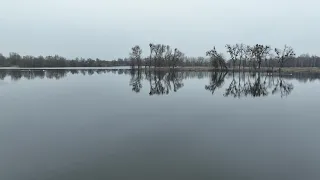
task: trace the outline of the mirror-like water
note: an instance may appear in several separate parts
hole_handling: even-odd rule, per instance
[[[320,179],[320,127],[319,114],[320,74],[288,74],[276,75],[253,73],[196,72],[134,71],[123,69],[65,70],[0,70],[0,179],[7,180],[77,180],[100,179],[160,179],[184,180],[191,179],[250,179],[265,180]]]

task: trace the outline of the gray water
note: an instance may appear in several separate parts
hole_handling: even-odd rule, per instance
[[[319,112],[320,76],[312,74],[284,74],[280,76],[263,74],[258,74],[195,72],[134,72],[127,70],[40,70],[33,71],[23,70],[0,70],[0,180],[100,180],[113,179],[192,180],[196,179],[251,180],[320,180],[320,123]]]

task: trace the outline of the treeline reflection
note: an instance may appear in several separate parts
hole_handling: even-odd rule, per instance
[[[209,84],[205,86],[205,90],[209,91],[213,94],[215,94],[216,90],[221,89],[224,91],[223,96],[227,97],[231,97],[238,98],[250,96],[255,97],[261,97],[271,95],[279,94],[283,97],[287,96],[293,91],[294,87],[292,83],[289,83],[287,78],[282,76],[274,76],[266,74],[254,73],[255,74],[243,73],[233,73],[229,74],[226,72],[180,72],[172,71],[168,72],[162,71],[157,71],[153,72],[149,71],[145,71],[143,76],[142,71],[136,71],[132,70],[130,74],[131,76],[130,82],[129,84],[134,92],[139,93],[143,87],[142,81],[145,79],[149,82],[149,95],[166,95],[172,92],[176,92],[184,86],[183,80],[189,78],[194,78],[196,77],[200,79],[207,77],[209,77]],[[226,79],[230,78],[231,75],[231,82],[226,85],[225,84]],[[224,89],[222,88],[227,87]]]
[[[223,91],[223,96],[238,98],[251,96],[254,97],[260,97],[278,94],[282,97],[288,96],[293,91],[294,87],[292,83],[289,82],[294,79],[303,82],[311,82],[320,79],[320,74],[300,73],[276,75],[272,75],[264,73],[253,73],[233,72],[229,73],[225,72],[205,72],[183,71],[155,71],[141,70],[119,69],[58,69],[36,70],[13,70],[5,69],[0,71],[0,79],[4,80],[5,78],[9,78],[14,81],[17,81],[23,78],[29,80],[37,78],[44,79],[42,78],[53,79],[61,79],[71,74],[81,74],[86,76],[90,76],[96,74],[103,74],[110,73],[120,75],[130,75],[130,80],[129,85],[133,92],[140,93],[143,88],[148,88],[148,92],[150,96],[155,95],[166,95],[178,91],[184,87],[184,80],[189,79],[209,79],[209,81],[203,88],[213,94],[215,94],[217,90]]]
[[[176,92],[184,86],[183,81],[184,77],[184,73],[180,72],[172,71],[168,72],[162,71],[143,71],[145,72],[132,70],[130,72],[131,77],[129,85],[132,87],[132,91],[139,93],[143,86],[141,82],[145,79],[148,83],[150,88],[149,95],[163,95],[168,94],[173,91],[174,92]]]

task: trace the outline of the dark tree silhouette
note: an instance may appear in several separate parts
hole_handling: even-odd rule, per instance
[[[210,58],[211,63],[214,68],[219,68],[220,66],[221,70],[223,68],[227,70],[228,69],[226,65],[225,59],[223,58],[222,54],[218,54],[218,52],[217,52],[215,47],[213,47],[213,49],[206,52],[206,56],[209,56]]]
[[[275,48],[276,58],[278,60],[279,66],[279,72],[281,71],[281,67],[282,69],[287,60],[292,59],[295,57],[295,53],[292,47],[285,45],[284,49],[282,50]]]
[[[226,45],[227,51],[229,54],[231,58],[231,60],[233,63],[233,69],[235,68],[237,60],[238,60],[238,55],[239,57],[240,50],[238,46],[238,44],[233,46],[232,46],[228,44]]]
[[[251,47],[252,54],[255,59],[256,63],[257,62],[259,70],[261,67],[262,61],[266,55],[270,52],[270,46],[266,46],[257,44],[252,48]],[[255,66],[254,68],[256,68]]]
[[[142,56],[141,58],[142,50],[140,47],[140,46],[137,45],[132,48],[132,52],[130,54],[131,68],[134,68],[137,64],[138,68],[139,69],[140,69],[142,65]]]

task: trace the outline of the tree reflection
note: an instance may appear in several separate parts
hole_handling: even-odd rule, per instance
[[[227,88],[225,93],[224,96],[226,96],[226,97],[231,95],[236,98],[236,97],[240,98],[242,96],[244,89],[241,83],[240,77],[241,79],[240,73],[239,71],[239,76],[238,76],[239,78],[237,83],[234,72],[232,74],[232,80],[228,88]]]
[[[212,92],[213,95],[215,91],[218,87],[218,89],[222,87],[224,83],[225,78],[227,74],[227,72],[212,72],[211,75],[210,84],[205,86],[205,89]]]
[[[168,72],[166,71],[150,71],[146,70],[144,73],[146,79],[148,83],[150,88],[149,93],[150,96],[157,95],[168,95],[171,91],[176,92],[184,86],[183,80],[183,76],[182,72],[178,72],[173,70]],[[137,75],[131,71],[131,75],[130,86],[136,85],[140,85],[142,77],[141,75]]]
[[[272,94],[276,94],[276,93],[280,92],[281,97],[284,97],[289,95],[292,91],[294,89],[293,84],[289,83],[286,82],[282,77],[281,75],[277,80],[277,82],[274,86],[273,91],[272,89]]]
[[[261,75],[259,72],[258,75],[254,74],[253,81],[253,83],[251,79],[252,78],[248,78],[247,84],[246,82],[243,89],[245,96],[250,95],[254,97],[267,96],[268,94],[268,92],[266,82],[266,77],[262,82],[261,79]]]
[[[17,81],[23,78],[29,80],[37,78],[57,79],[58,80],[68,76],[68,74],[77,75],[75,74],[89,75],[107,73],[112,73],[116,75],[129,75],[130,77],[129,85],[133,92],[140,93],[144,84],[144,80],[149,86],[149,96],[158,95],[167,95],[173,92],[177,92],[184,87],[184,79],[205,78],[209,78],[209,84],[205,86],[205,90],[210,91],[213,95],[218,91],[216,90],[225,88],[222,93],[224,97],[242,98],[250,96],[253,97],[261,97],[280,94],[281,97],[285,97],[290,95],[294,88],[293,84],[288,82],[291,79],[296,79],[302,82],[312,81],[316,79],[320,79],[320,76],[313,74],[309,76],[306,74],[294,74],[289,76],[285,76],[281,74],[278,76],[269,75],[261,73],[251,73],[253,74],[238,72],[240,73],[214,72],[177,71],[175,70],[168,71],[160,70],[146,70],[138,69],[136,70],[124,69],[48,69],[38,70],[20,69],[2,69],[0,72],[0,79],[3,80],[8,77],[13,81]]]
[[[46,77],[50,79],[54,79],[53,78],[58,80],[59,79],[63,78],[67,75],[68,71],[63,69],[56,69],[54,70],[47,70],[46,73]]]
[[[165,84],[165,80],[164,78],[166,74],[164,71],[155,71],[150,78],[150,90],[149,95],[160,95],[169,94],[169,90]],[[148,73],[149,75],[151,74],[149,73]]]
[[[172,82],[174,92],[176,92],[184,86],[183,79],[182,75],[180,75],[182,74],[175,71],[170,71],[168,75],[168,79],[167,82],[169,82],[169,86],[171,91],[171,84]]]
[[[131,79],[130,80],[130,86],[132,86],[132,91],[137,92],[135,93],[139,93],[142,87],[142,83],[141,82],[142,78],[142,74],[140,69],[139,69],[136,71],[135,69],[131,69],[133,70],[130,70]]]
[[[291,93],[294,88],[292,84],[287,82],[283,79],[281,75],[277,77],[271,76],[264,76],[261,73],[247,74],[239,72],[238,77],[236,77],[235,73],[232,73],[232,78],[230,83],[225,90],[223,96],[227,97],[231,97],[238,98],[250,96],[255,97],[262,97],[267,96],[271,94],[274,95],[280,93],[281,97],[287,96]],[[218,89],[222,87],[226,75],[222,76],[221,73],[215,72],[211,76],[210,85],[205,85],[205,89],[213,93]],[[267,77],[269,77],[269,82],[267,82]]]

